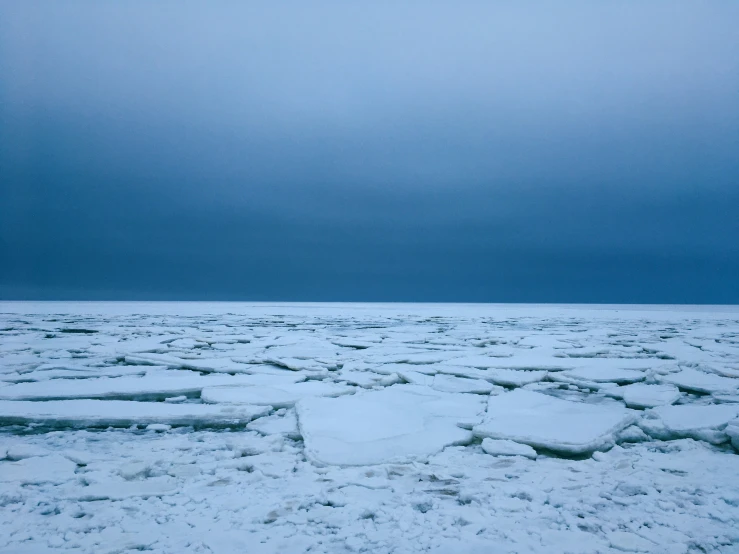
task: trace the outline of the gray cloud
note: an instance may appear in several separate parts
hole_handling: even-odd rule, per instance
[[[418,3],[359,6],[340,3],[199,5],[184,3],[15,2],[0,7],[0,289],[1,297],[286,299],[321,300],[593,301],[604,302],[739,302],[739,101],[739,37],[734,30],[739,11],[736,2],[634,4],[569,2],[556,6]]]

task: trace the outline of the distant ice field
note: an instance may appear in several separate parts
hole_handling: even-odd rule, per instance
[[[1,302],[0,307],[0,553],[90,552],[277,553],[307,552],[448,553],[739,552],[739,306],[683,306],[58,302]]]

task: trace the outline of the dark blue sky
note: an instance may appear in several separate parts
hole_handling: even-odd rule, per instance
[[[584,2],[536,3],[488,2],[328,3],[37,2],[20,0],[0,3],[0,299],[132,299],[739,303],[739,6],[738,2]]]

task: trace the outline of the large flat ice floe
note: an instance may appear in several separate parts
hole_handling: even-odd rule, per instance
[[[445,446],[469,442],[473,436],[469,430],[461,428],[460,424],[469,426],[479,419],[485,403],[479,396],[437,392],[431,388],[409,385],[396,385],[381,391],[361,393],[349,397],[304,399],[297,404],[299,427],[305,443],[306,456],[317,464],[345,466],[405,462],[424,459],[442,450]]]
[[[255,418],[267,414],[271,407],[257,406],[245,406],[229,407],[198,404],[180,404],[108,400],[65,400],[40,402],[26,401],[0,401],[0,424],[42,424],[56,426],[98,427],[103,426],[125,426],[140,424],[160,423],[174,425],[234,425],[245,424]]]
[[[489,397],[485,420],[474,428],[474,435],[496,439],[507,439],[534,447],[570,454],[580,454],[608,448],[614,444],[616,434],[636,420],[636,415],[619,405],[613,404],[604,404],[594,405],[560,399],[536,392],[518,389],[509,393]]]
[[[739,529],[739,307],[427,305],[402,304],[0,303],[0,552],[16,554],[50,552],[85,554],[136,552],[198,554],[245,552],[257,554],[370,552],[380,554],[433,553],[582,553],[736,554]]]

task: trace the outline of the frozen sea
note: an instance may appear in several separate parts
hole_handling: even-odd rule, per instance
[[[79,553],[155,552],[160,553],[539,553],[656,552],[673,554],[739,551],[739,306],[640,306],[542,305],[0,302],[0,552],[23,554],[68,551]]]

